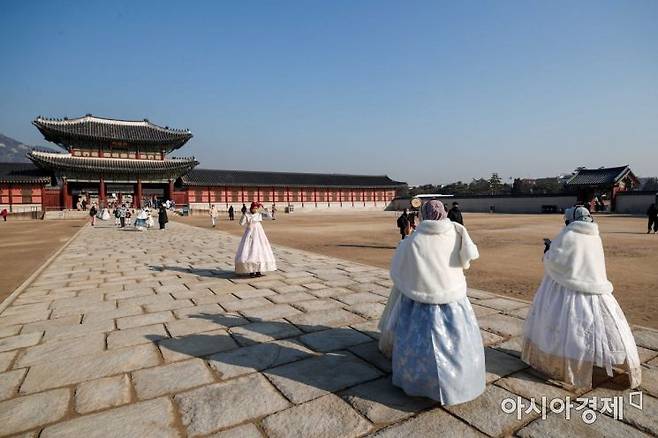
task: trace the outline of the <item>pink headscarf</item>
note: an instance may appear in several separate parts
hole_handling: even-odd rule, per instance
[[[422,218],[424,220],[441,220],[447,217],[447,213],[444,206],[442,202],[437,200],[432,200],[423,204],[421,208]]]

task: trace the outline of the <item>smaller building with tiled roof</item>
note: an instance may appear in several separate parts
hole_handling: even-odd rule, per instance
[[[578,193],[578,202],[589,206],[591,211],[615,211],[617,194],[623,192],[633,190],[639,186],[639,180],[632,171],[628,165],[623,166],[594,168],[578,168],[575,173],[566,183],[567,188],[574,190]]]

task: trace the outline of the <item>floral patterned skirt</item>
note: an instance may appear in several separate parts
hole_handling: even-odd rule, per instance
[[[475,315],[467,297],[448,304],[435,305],[416,302],[403,295],[399,302],[399,314],[394,333],[393,350],[393,384],[403,389],[405,393],[411,396],[424,396],[435,400],[444,405],[452,405],[467,402],[479,396],[485,389],[485,363],[483,343]]]

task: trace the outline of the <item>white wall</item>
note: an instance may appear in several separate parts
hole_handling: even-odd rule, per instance
[[[647,210],[651,204],[656,202],[656,193],[629,194],[619,193],[616,198],[616,213],[630,214],[645,215]]]
[[[542,205],[554,205],[563,210],[576,204],[578,198],[574,195],[560,195],[558,196],[527,196],[521,197],[517,196],[501,197],[476,197],[472,198],[462,197],[456,197],[444,198],[441,200],[451,208],[452,202],[458,202],[462,211],[467,212],[490,212],[490,206],[495,206],[495,213],[542,213]],[[394,200],[386,210],[399,210],[410,207],[408,199]]]

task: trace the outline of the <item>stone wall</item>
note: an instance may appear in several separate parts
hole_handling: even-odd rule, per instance
[[[559,212],[576,204],[577,200],[576,195],[529,195],[527,196],[495,196],[451,197],[441,198],[443,202],[450,207],[453,202],[458,202],[463,212],[489,212],[492,205],[497,213],[542,213],[542,206],[555,206]],[[410,208],[409,199],[395,199],[388,205],[387,210],[401,210],[405,208]]]
[[[656,202],[657,193],[652,191],[653,192],[622,192],[617,195],[616,202],[616,212],[619,213],[626,214],[645,215],[649,205]]]

